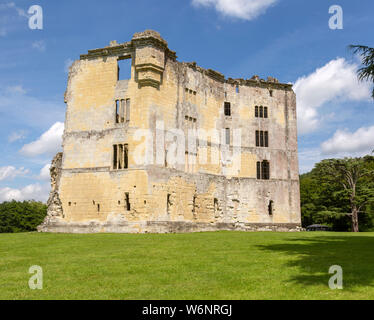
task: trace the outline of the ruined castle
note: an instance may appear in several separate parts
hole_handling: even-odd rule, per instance
[[[58,153],[52,161],[51,172],[52,188],[48,202],[48,215],[38,230],[49,232],[101,232],[152,233],[228,230],[299,230],[301,221],[300,212],[295,95],[290,84],[279,83],[277,79],[270,77],[264,80],[255,75],[249,79],[227,79],[219,72],[201,67],[194,63],[179,62],[175,52],[169,49],[166,41],[155,31],[148,30],[134,35],[131,41],[123,43],[111,41],[109,46],[89,51],[71,65],[65,94],[66,114],[62,153]],[[123,62],[128,63],[129,72],[127,78],[121,76]]]

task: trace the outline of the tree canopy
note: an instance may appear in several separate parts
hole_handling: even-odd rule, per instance
[[[300,176],[301,203],[302,221],[303,227],[313,224],[322,224],[330,226],[334,231],[349,231],[354,225],[354,214],[357,213],[357,230],[365,231],[374,230],[374,157],[370,156],[360,158],[328,159],[316,164],[315,168],[310,172]]]
[[[25,201],[21,202],[13,200],[14,201],[0,203],[0,233],[5,233],[26,232],[35,231],[37,226],[42,223],[47,213],[47,205],[41,202],[31,201]]]

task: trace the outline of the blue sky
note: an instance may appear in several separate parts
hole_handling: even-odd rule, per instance
[[[362,44],[374,47],[374,2],[370,0],[319,0],[311,1],[289,0],[191,0],[85,1],[1,0],[0,6],[0,146],[2,151],[0,159],[0,202],[11,198],[47,200],[49,188],[48,166],[53,156],[60,148],[65,110],[63,96],[66,86],[68,65],[88,50],[108,45],[110,40],[129,41],[134,33],[148,29],[158,30],[168,42],[170,49],[177,51],[178,61],[196,61],[200,66],[217,70],[232,78],[250,78],[256,74],[263,78],[274,76],[282,82],[293,83],[298,99],[300,172],[311,170],[315,162],[328,157],[356,156],[366,154],[374,148],[374,105],[370,95],[371,86],[367,83],[358,83],[355,74],[361,60],[346,48],[350,44]],[[343,30],[333,30],[329,29],[329,7],[338,4],[343,10]],[[29,28],[29,7],[38,4],[43,10],[43,30],[33,30]]]

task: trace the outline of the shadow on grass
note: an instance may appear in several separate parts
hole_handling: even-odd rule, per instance
[[[372,287],[374,283],[374,237],[362,235],[354,235],[347,233],[347,235],[334,235],[327,233],[322,235],[322,234],[311,237],[307,233],[305,237],[301,237],[290,239],[287,243],[279,244],[263,245],[257,246],[262,250],[282,253],[292,257],[284,266],[299,269],[299,275],[291,277],[288,281],[292,281],[299,284],[306,285],[318,285],[322,284],[327,285],[330,278],[333,274],[329,274],[329,268],[333,265],[340,265],[343,269],[343,273],[344,289],[352,291],[360,287]]]

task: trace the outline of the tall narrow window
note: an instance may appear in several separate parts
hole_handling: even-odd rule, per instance
[[[236,85],[236,93],[239,93],[239,85]]]
[[[257,164],[257,179],[261,179],[261,162],[258,161]]]
[[[130,211],[131,208],[130,203],[129,193],[127,192],[126,191],[125,196],[126,210],[129,211]]]
[[[115,102],[116,106],[115,109],[116,107],[116,111],[115,122],[118,123],[119,123],[120,117],[120,104],[119,100],[116,100]]]
[[[255,117],[259,117],[259,107],[257,106],[255,106]]]
[[[265,160],[262,163],[262,179],[267,180],[271,179],[270,178],[270,173],[269,162]]]
[[[260,145],[259,135],[259,131],[257,129],[256,134],[256,147],[259,147]]]
[[[264,145],[264,132],[262,131],[260,131],[260,146],[263,147]]]
[[[259,117],[262,118],[263,118],[263,106],[260,106],[259,109]]]
[[[268,206],[268,211],[269,215],[273,215],[273,200],[270,200]]]
[[[125,114],[126,122],[129,122],[130,120],[130,99],[126,99],[126,110]]]
[[[171,194],[167,194],[167,214],[170,214],[171,200]]]
[[[123,145],[121,144],[119,145],[118,146],[118,169],[122,169],[123,163]]]
[[[224,115],[227,116],[231,116],[231,106],[230,102],[225,102],[224,105]]]
[[[264,118],[268,118],[268,107],[264,107]]]
[[[230,130],[231,129],[227,128],[225,130],[225,142],[228,146],[230,143]]]
[[[268,139],[269,141],[268,136],[268,131],[265,131],[264,134],[264,141],[265,145],[263,146],[268,147],[269,146]]]
[[[128,144],[125,144],[124,147],[124,169],[127,169],[128,167]]]
[[[259,160],[257,163],[257,168],[256,166],[257,172],[257,179],[269,180],[270,178],[270,165],[269,161],[265,160],[261,162]]]
[[[113,145],[113,169],[117,169],[117,145]]]
[[[126,106],[125,104],[125,100],[123,99],[121,100],[120,115],[120,121],[121,123],[124,122],[124,117]]]

